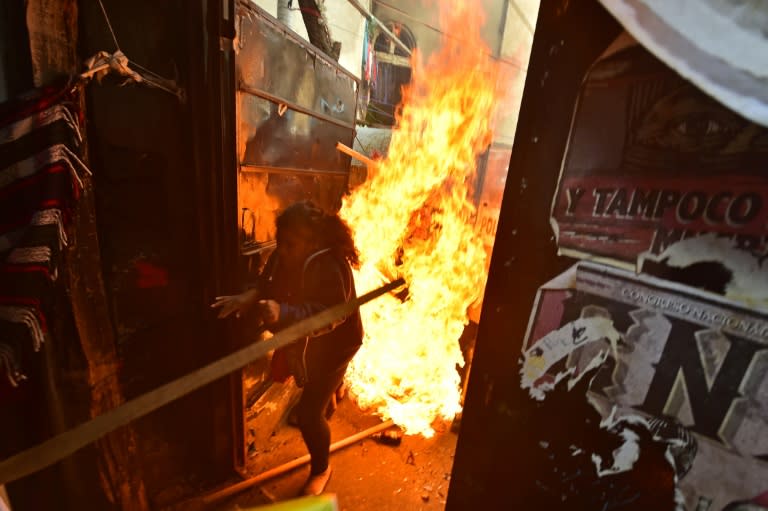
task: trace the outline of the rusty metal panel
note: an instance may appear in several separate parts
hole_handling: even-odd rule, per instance
[[[238,95],[239,113],[239,161],[241,165],[349,173],[350,157],[340,152],[335,148],[338,141],[350,146],[354,136],[353,130],[289,108],[282,111],[279,105],[266,99],[240,91]]]
[[[238,35],[235,42],[237,55],[236,72],[239,89],[268,98],[277,103],[283,103],[294,109],[339,122],[354,130],[357,87],[357,79],[338,64],[261,10],[244,1],[239,3]]]
[[[274,246],[274,221],[277,214],[288,205],[299,200],[311,200],[329,211],[337,210],[347,186],[351,160],[335,148],[338,141],[351,147],[354,141],[358,80],[333,60],[259,8],[241,0],[238,4],[237,35],[235,40],[237,93],[236,98],[238,178],[238,208],[241,252],[249,258]]]

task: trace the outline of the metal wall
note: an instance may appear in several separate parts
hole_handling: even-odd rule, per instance
[[[259,8],[247,2],[239,2],[238,10],[236,53],[238,169],[241,248],[246,254],[257,254],[274,244],[274,221],[277,213],[292,202],[310,199],[329,210],[337,210],[340,206],[340,198],[346,190],[351,158],[335,149],[337,141],[352,147],[354,137],[358,82],[354,76]]]

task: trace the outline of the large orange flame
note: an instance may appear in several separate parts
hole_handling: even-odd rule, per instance
[[[498,66],[480,37],[481,7],[465,0],[441,2],[441,28],[445,35],[441,48],[422,65],[416,53],[412,59],[412,81],[404,92],[387,156],[369,174],[369,179],[345,199],[341,213],[352,229],[363,264],[355,279],[359,290],[369,290],[396,276],[404,276],[408,285],[407,296],[385,296],[361,308],[366,331],[363,347],[351,364],[346,377],[359,404],[400,425],[409,434],[434,435],[435,420],[451,420],[460,409],[460,378],[456,368],[465,364],[458,341],[468,319],[467,308],[478,299],[485,280],[485,251],[473,225],[476,210],[471,198],[477,158],[490,144],[497,100]]]

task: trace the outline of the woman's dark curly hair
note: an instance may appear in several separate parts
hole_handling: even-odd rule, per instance
[[[301,201],[288,206],[276,219],[277,237],[280,238],[280,233],[298,228],[304,228],[313,236],[315,241],[323,248],[329,248],[339,256],[343,258],[354,268],[358,268],[360,264],[359,255],[354,243],[350,228],[337,214],[327,213],[318,207],[310,201]]]

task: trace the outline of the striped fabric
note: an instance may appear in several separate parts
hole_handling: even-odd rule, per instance
[[[88,170],[79,158],[82,142],[76,90],[63,84],[32,91],[24,96],[0,105],[0,395],[20,385],[27,377],[25,369],[32,364],[46,340],[53,296],[62,250],[67,244],[66,228],[82,184],[80,175]]]

